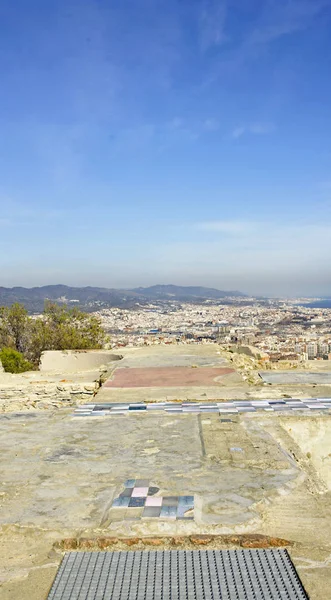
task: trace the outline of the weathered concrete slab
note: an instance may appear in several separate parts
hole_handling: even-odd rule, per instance
[[[153,367],[212,367],[229,366],[228,361],[221,357],[218,345],[214,344],[206,344],[204,345],[191,346],[183,345],[169,345],[151,346],[135,348],[123,348],[120,352],[123,357],[121,361],[120,367],[144,368]]]
[[[117,368],[114,373],[111,379],[108,379],[104,386],[111,388],[130,388],[161,387],[193,386],[197,387],[210,386],[215,386],[219,385],[227,375],[235,373],[235,369],[224,367],[205,367],[201,368],[183,367],[152,367],[150,368]]]
[[[246,535],[245,547],[252,547],[259,538],[259,543],[287,545],[286,539],[291,543],[291,554],[311,600],[327,600],[331,583],[331,497],[328,461],[328,447],[331,437],[331,416],[315,414],[262,412],[235,415],[158,413],[152,410],[147,414],[119,415],[109,418],[72,418],[73,408],[56,410],[51,402],[39,411],[40,401],[34,400],[28,406],[30,413],[5,413],[0,418],[0,463],[1,479],[0,502],[0,562],[1,600],[45,600],[65,549],[106,549],[107,539],[112,538],[111,550],[152,549],[163,540],[161,548],[193,549],[202,544],[210,550],[222,547],[221,540],[228,536],[230,542],[226,547],[239,547]],[[284,399],[330,396],[327,385],[310,388],[301,384],[284,386],[250,385],[236,372],[225,376],[219,386],[194,386],[135,388],[103,388],[90,403],[119,402],[123,403],[168,400],[199,401]],[[190,368],[194,371],[232,366],[220,359],[217,344],[196,347],[123,349],[124,360],[114,366],[127,370],[166,367]],[[161,518],[149,510],[150,517],[144,517],[140,506],[113,506],[113,500],[128,492],[124,481],[135,478],[140,495],[147,492],[143,483],[148,481],[156,499],[163,497],[168,508]],[[77,399],[80,385],[93,388],[94,371],[67,376],[56,373],[41,378],[53,387],[77,386]],[[181,497],[194,498],[194,520],[173,518],[171,509]],[[44,385],[38,373],[19,376],[19,382],[35,386]],[[13,398],[8,403],[18,412]]]
[[[39,369],[42,372],[53,372],[72,373],[74,372],[95,370],[110,363],[115,362],[121,359],[120,354],[111,351],[97,350],[68,350],[66,351],[44,351],[41,357]]]
[[[287,371],[263,371],[258,373],[266,383],[279,385],[286,384],[298,384],[302,385],[307,384],[314,384],[318,385],[329,384],[331,385],[331,372],[309,372]]]
[[[0,526],[1,530],[0,558],[4,600],[30,600],[32,588],[24,583],[24,589],[12,582],[26,576],[34,583],[32,594],[33,600],[44,600],[61,555],[52,553],[52,544],[64,538],[110,536],[142,539],[146,536],[165,535],[181,536],[198,534],[261,533],[285,538],[306,545],[295,552],[304,567],[302,557],[320,560],[327,555],[331,536],[330,493],[321,473],[317,472],[315,463],[303,453],[285,429],[306,418],[281,416],[282,426],[277,415],[234,416],[222,422],[217,415],[154,415],[119,416],[113,419],[71,419],[68,410],[50,414],[40,412],[29,416],[4,415],[0,420],[0,468],[2,475]],[[143,518],[135,508],[112,507],[113,500],[121,494],[124,482],[132,477],[150,481],[162,497],[194,496],[194,521],[182,521],[169,518]],[[324,567],[312,568],[308,575],[303,567],[299,572],[308,583],[307,591],[315,590],[317,574],[319,583],[328,571],[327,561]],[[331,417],[309,418],[323,424],[323,437],[331,436]],[[320,583],[321,593],[314,600],[325,600],[325,589]],[[312,440],[318,435],[319,428],[311,430]],[[40,591],[36,592],[36,579],[38,571]]]
[[[186,399],[217,399],[237,396],[233,390],[237,390],[240,398],[245,398],[245,394],[249,392],[249,387],[228,361],[221,357],[217,344],[207,344],[199,347],[175,346],[164,346],[123,349],[123,359],[117,365],[112,378],[98,393],[98,402],[132,402],[141,401],[142,396],[146,399],[159,400]]]
[[[222,379],[222,385],[212,386],[178,386],[134,388],[113,388],[103,386],[98,392],[95,401],[99,403],[108,402],[131,403],[145,401],[155,402],[172,401],[201,401],[205,402],[214,401],[220,401],[226,399],[247,399],[249,392],[249,387],[237,382],[238,375],[236,373],[228,375]]]
[[[17,523],[23,526],[49,527],[50,507],[52,527],[61,531],[101,527],[105,525],[114,532],[120,531],[124,522],[126,533],[152,534],[159,530],[159,523],[149,521],[137,522],[131,519],[132,513],[111,508],[112,503],[122,490],[124,481],[133,477],[148,480],[160,489],[161,496],[196,496],[194,522],[163,522],[161,529],[171,532],[190,531],[203,532],[211,526],[214,532],[230,524],[240,525],[257,517],[255,504],[296,478],[298,473],[294,466],[263,431],[258,429],[247,436],[245,427],[236,423],[222,424],[217,415],[211,414],[206,419],[193,414],[182,415],[152,414],[126,417],[120,415],[110,420],[96,420],[72,419],[66,410],[49,417],[44,413],[37,413],[34,418],[18,418],[10,415],[0,420],[0,469],[2,473],[3,509],[0,515],[0,524]],[[263,465],[273,472],[260,470]],[[258,481],[259,487],[252,485]]]

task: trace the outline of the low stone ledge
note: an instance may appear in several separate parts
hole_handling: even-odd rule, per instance
[[[99,381],[91,382],[85,382],[79,383],[69,383],[57,385],[52,382],[48,384],[44,382],[42,384],[30,383],[25,386],[21,384],[16,386],[0,385],[0,412],[8,412],[24,410],[37,409],[43,410],[51,408],[59,408],[62,406],[75,405],[80,402],[84,403],[94,397],[100,388]]]

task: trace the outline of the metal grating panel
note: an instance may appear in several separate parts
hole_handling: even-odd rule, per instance
[[[64,556],[47,600],[213,600],[308,600],[307,596],[286,550],[219,550],[183,551],[87,552],[70,552]]]

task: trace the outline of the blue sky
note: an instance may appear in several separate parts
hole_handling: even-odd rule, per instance
[[[331,294],[330,246],[331,242],[331,0],[94,0],[14,0],[1,0],[0,15],[0,285],[40,285],[52,283],[122,287],[160,283],[204,285],[259,294]]]

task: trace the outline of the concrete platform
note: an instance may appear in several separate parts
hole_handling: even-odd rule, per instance
[[[104,386],[107,388],[118,388],[173,387],[183,386],[186,387],[193,387],[216,386],[221,385],[226,376],[235,373],[234,369],[227,367],[205,367],[201,368],[183,367],[160,367],[138,368],[116,368],[112,379],[108,379]]]
[[[187,400],[193,399],[204,400],[235,397],[245,398],[245,393],[249,393],[249,387],[233,367],[220,354],[219,347],[215,344],[207,344],[202,346],[193,347],[181,346],[162,346],[141,348],[123,349],[123,359],[116,365],[112,375],[98,394],[98,402],[136,402],[142,399],[159,401],[176,399]]]
[[[209,550],[261,547],[287,547],[311,600],[327,600],[331,583],[331,416],[312,409],[310,414],[265,411],[239,414],[192,413],[185,409],[179,414],[156,410],[134,411],[109,417],[78,418],[71,415],[81,402],[78,396],[68,409],[49,403],[39,410],[40,400],[28,404],[29,412],[18,412],[23,406],[9,399],[0,420],[0,467],[1,475],[0,502],[0,570],[1,600],[45,600],[65,550],[89,551],[98,549],[113,551],[169,549],[190,550],[202,547]],[[197,385],[132,388],[103,388],[90,402],[100,405],[170,401],[179,406],[184,402],[197,401],[205,406],[208,401],[284,399],[330,397],[330,386],[285,385],[249,384],[236,371],[223,376],[217,385]],[[231,363],[223,360],[215,343],[189,348],[185,346],[135,349],[123,349],[124,359],[111,365],[128,373],[135,369],[187,369],[193,373],[233,367]],[[60,387],[64,383],[59,373],[53,373],[55,388]]]
[[[259,374],[265,383],[280,385],[287,384],[294,385],[298,384],[303,385],[309,384],[310,385],[331,385],[331,372],[300,372],[296,371],[267,371],[259,372]]]
[[[321,466],[329,460],[327,450],[331,434],[331,417],[323,416],[302,417],[265,414],[233,416],[222,422],[217,414],[203,416],[195,414],[179,415],[158,414],[119,416],[114,419],[74,420],[68,410],[62,410],[52,414],[42,412],[25,415],[6,414],[0,420],[0,469],[2,473],[1,501],[0,577],[2,581],[1,600],[45,600],[63,553],[52,546],[66,539],[114,536],[121,549],[121,538],[126,537],[138,544],[148,536],[178,536],[184,549],[187,536],[201,535],[260,534],[288,540],[294,562],[312,600],[325,600],[331,580],[331,510],[330,481]],[[140,508],[112,507],[113,501],[123,492],[125,480],[133,478],[150,481],[162,497],[194,496],[194,520],[174,520],[170,514],[162,518],[142,518]],[[320,457],[317,452],[321,432],[324,440]]]

